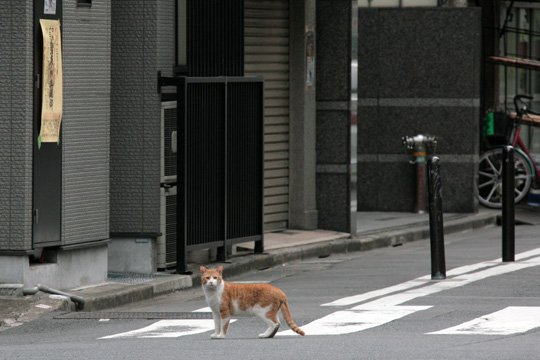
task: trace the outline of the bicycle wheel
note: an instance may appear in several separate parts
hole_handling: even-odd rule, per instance
[[[493,149],[487,151],[482,154],[479,160],[479,172],[477,181],[478,197],[481,204],[487,207],[494,208],[502,208],[502,149]],[[515,183],[514,190],[514,195],[515,203],[520,202],[527,194],[530,188],[532,180],[532,173],[528,161],[525,156],[514,150]]]

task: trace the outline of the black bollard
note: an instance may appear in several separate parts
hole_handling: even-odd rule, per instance
[[[446,278],[444,243],[443,213],[442,208],[441,181],[440,175],[439,158],[435,156],[428,159],[428,189],[430,234],[431,256],[431,275],[433,280],[440,280]]]
[[[515,261],[515,213],[514,209],[515,205],[514,194],[515,181],[514,176],[514,150],[512,146],[506,146],[503,148],[502,159],[503,162],[502,167],[502,262],[510,262]]]

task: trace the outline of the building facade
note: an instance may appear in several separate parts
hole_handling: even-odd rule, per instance
[[[190,60],[190,33],[189,0],[59,0],[11,1],[1,10],[0,29],[8,41],[0,43],[0,128],[2,172],[0,176],[0,282],[32,284],[41,283],[62,289],[105,281],[108,271],[151,272],[171,266],[174,260],[166,257],[176,244],[167,239],[167,201],[176,195],[174,181],[164,172],[170,157],[174,157],[172,129],[166,125],[176,120],[174,89],[159,86],[159,79],[184,75]],[[242,0],[242,39],[231,46],[242,50],[243,74],[264,78],[264,168],[263,219],[265,232],[292,229],[327,229],[356,234],[358,211],[413,211],[414,171],[402,149],[401,137],[427,131],[441,138],[439,149],[447,174],[445,187],[448,211],[474,212],[477,208],[474,186],[478,141],[481,11],[474,8],[448,9],[426,2],[425,7],[411,9],[375,8],[376,0],[366,3],[347,0],[274,0],[265,2]],[[63,103],[60,142],[38,144],[42,108],[36,101],[42,98],[42,45],[41,19],[61,20]],[[413,31],[409,28],[412,19],[424,21]]]

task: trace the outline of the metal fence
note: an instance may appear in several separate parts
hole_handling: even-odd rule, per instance
[[[255,252],[263,252],[263,185],[264,179],[263,148],[264,144],[263,109],[263,79],[258,77],[186,77],[160,78],[160,86],[173,85],[177,90],[178,147],[177,178],[177,273],[186,272],[187,252],[199,249],[218,248],[221,260],[226,260],[227,248],[236,243],[255,241]]]

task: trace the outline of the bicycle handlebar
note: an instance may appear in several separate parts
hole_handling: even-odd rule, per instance
[[[528,114],[540,116],[540,113],[532,111],[533,110],[527,110],[526,113]]]
[[[526,95],[516,95],[513,100],[517,115],[522,115],[526,113],[534,113],[528,109],[528,105],[523,99],[530,101],[534,98],[533,97]],[[518,103],[518,101],[521,105],[521,108]]]

